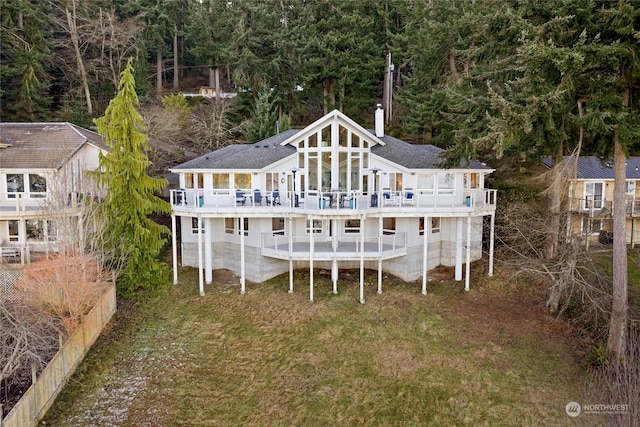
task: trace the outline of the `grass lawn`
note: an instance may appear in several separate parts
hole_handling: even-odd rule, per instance
[[[525,292],[508,292],[498,278],[473,280],[471,292],[464,293],[463,283],[437,278],[430,283],[428,296],[420,295],[420,284],[406,284],[389,277],[383,281],[383,295],[376,295],[376,272],[368,272],[364,306],[358,302],[358,272],[341,272],[338,295],[332,295],[329,275],[316,274],[315,304],[308,302],[308,273],[296,272],[296,290],[288,295],[288,275],[260,285],[248,285],[246,295],[239,295],[238,280],[225,271],[214,272],[214,284],[205,286],[206,296],[198,296],[197,270],[187,269],[180,271],[181,282],[166,295],[143,303],[125,302],[45,418],[46,426],[148,426],[327,425],[443,425],[495,426],[500,425],[572,425],[576,421],[566,416],[565,404],[581,400],[585,374],[577,360],[563,323],[552,318]]]

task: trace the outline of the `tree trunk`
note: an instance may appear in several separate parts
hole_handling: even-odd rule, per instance
[[[450,71],[456,85],[460,84],[461,79],[457,70],[455,56],[452,52],[449,52],[448,57],[449,61],[449,65]]]
[[[163,89],[163,80],[162,76],[163,72],[162,61],[162,55],[161,51],[162,47],[161,43],[158,43],[157,50],[157,57],[156,66],[157,70],[156,81],[156,97],[161,100]]]
[[[617,126],[614,130],[614,183],[613,206],[613,275],[612,306],[607,349],[610,360],[616,361],[623,357],[626,347],[628,300],[628,281],[627,262],[626,229],[625,191],[626,177],[626,156],[619,135],[619,130]],[[627,108],[629,100],[629,88],[625,87],[623,97],[623,106]],[[625,79],[625,72],[623,67],[623,79]]]
[[[174,26],[173,47],[173,57],[174,55],[173,62],[174,73],[173,80],[173,89],[179,89],[179,68],[178,45],[178,33],[177,26]]]
[[[67,7],[65,10],[69,32],[76,59],[77,64],[87,104],[87,111],[89,115],[93,115],[93,111],[91,97],[87,74],[84,65],[79,45],[79,39],[76,22],[76,1],[72,1],[72,11],[71,13]]]

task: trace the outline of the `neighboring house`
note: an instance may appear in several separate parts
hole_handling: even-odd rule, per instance
[[[579,235],[585,237],[587,241],[598,241],[605,244],[612,243],[612,236],[613,224],[611,215],[613,202],[614,176],[613,160],[603,160],[594,156],[580,156],[577,161],[577,171],[576,178],[570,181],[568,195],[568,217],[567,230],[570,235]],[[635,223],[635,218],[640,217],[640,188],[635,184],[640,178],[640,157],[631,157],[626,160],[625,204],[626,208],[626,241],[633,245],[640,240],[640,232]],[[545,158],[542,163],[550,169],[553,165],[552,158]]]
[[[179,176],[180,188],[171,193],[174,261],[174,281],[177,282],[178,251],[177,224],[180,228],[179,253],[182,265],[200,267],[200,293],[204,293],[204,282],[211,283],[214,269],[228,268],[240,276],[241,293],[245,291],[245,281],[260,282],[289,271],[291,292],[294,284],[294,268],[308,268],[310,275],[310,299],[313,300],[313,269],[323,269],[332,273],[333,291],[337,292],[338,269],[360,269],[360,298],[363,302],[364,268],[378,270],[378,292],[381,292],[383,271],[409,282],[422,278],[422,291],[426,293],[427,271],[439,265],[455,266],[456,280],[462,280],[464,258],[467,272],[465,289],[469,289],[469,264],[482,257],[483,218],[490,219],[490,275],[492,270],[493,228],[497,191],[485,189],[485,179],[493,170],[478,162],[448,170],[439,167],[441,149],[430,145],[412,145],[384,134],[382,109],[376,110],[376,131],[368,131],[339,111],[333,111],[302,130],[289,130],[254,144],[237,144],[228,146],[187,162],[172,169]]]
[[[70,218],[79,217],[83,197],[94,197],[98,195],[85,172],[95,170],[99,163],[99,153],[107,150],[102,137],[95,133],[69,123],[0,123],[0,244],[2,255],[0,262],[29,262],[33,255],[56,250],[59,237],[59,224]]]

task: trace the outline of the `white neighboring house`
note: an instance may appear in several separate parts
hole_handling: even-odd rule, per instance
[[[245,281],[260,282],[289,271],[290,293],[294,284],[294,269],[308,268],[310,273],[310,298],[313,302],[313,272],[319,268],[331,271],[333,291],[337,292],[338,270],[346,268],[360,270],[360,301],[364,302],[364,268],[378,270],[378,292],[382,291],[382,273],[387,272],[407,281],[422,279],[422,292],[426,293],[427,271],[440,265],[455,266],[455,280],[463,280],[463,263],[467,270],[465,288],[469,289],[469,262],[482,258],[483,218],[491,220],[489,274],[493,267],[493,228],[496,204],[496,190],[485,189],[485,179],[493,170],[479,162],[445,170],[439,166],[441,149],[431,145],[413,145],[384,134],[383,110],[376,110],[376,131],[368,131],[336,109],[302,130],[289,130],[254,144],[237,144],[228,146],[182,164],[171,170],[179,176],[180,189],[171,192],[173,238],[174,282],[178,281],[178,253],[182,265],[200,267],[200,293],[204,294],[204,283],[212,283],[213,269],[228,268],[240,276],[241,292],[245,292]],[[180,241],[175,237],[178,223],[180,227]]]
[[[97,169],[99,162],[99,152],[106,153],[107,149],[102,137],[95,133],[67,122],[57,123],[0,123],[0,246],[2,255],[0,263],[28,263],[36,254],[57,250],[58,232],[57,221],[76,217],[80,220],[80,207],[83,197],[98,197],[91,180],[87,177],[85,172]]]

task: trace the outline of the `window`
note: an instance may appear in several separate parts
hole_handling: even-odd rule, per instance
[[[479,188],[480,177],[480,173],[467,173],[469,174],[464,174],[464,188],[467,189],[475,189]]]
[[[431,232],[432,234],[439,233],[441,228],[441,219],[438,217],[432,217],[431,220]]]
[[[204,188],[203,178],[203,174],[201,173],[186,173],[185,176],[185,188],[200,188],[200,189]]]
[[[626,180],[625,193],[630,194],[634,194],[635,192],[635,181],[629,180],[627,182]]]
[[[27,241],[31,241],[42,242],[44,241],[44,235],[43,220],[38,219],[26,220],[26,227]]]
[[[244,218],[244,236],[248,236],[249,232],[249,220],[248,218]],[[237,221],[238,227],[237,233],[239,236],[241,229],[241,224],[242,219],[238,218],[238,223]]]
[[[234,222],[235,224],[234,218],[225,218],[225,233],[228,234],[234,234]]]
[[[192,217],[191,222],[192,234],[198,234],[198,233],[203,231],[203,226],[199,227],[199,222],[197,217]]]
[[[602,182],[585,182],[585,190],[584,205],[584,209],[601,209],[603,200],[603,187],[604,187]]]
[[[386,235],[390,235],[395,234],[396,228],[396,218],[394,217],[386,217],[384,218],[383,219],[383,234]]]
[[[322,220],[318,219],[314,219],[313,222],[313,233],[315,234],[322,233],[322,229],[323,223],[322,225]],[[310,221],[306,219],[306,233],[310,235]]]
[[[16,194],[11,193],[20,193],[24,192],[24,178],[22,174],[6,174],[6,181],[8,196],[8,198],[15,198]]]
[[[403,174],[401,173],[389,173],[389,184],[391,191],[402,191],[403,189]]]
[[[437,186],[439,194],[453,194],[455,186],[455,177],[453,173],[439,173],[438,176]]]
[[[220,190],[224,189],[228,190],[230,185],[230,178],[228,173],[214,173],[212,176],[213,185],[213,189],[220,189]]]
[[[424,235],[424,226],[425,222],[424,221],[424,217],[420,217],[419,220],[418,228],[419,232],[419,235]]]
[[[9,241],[12,242],[18,242],[19,240],[19,221],[17,220],[9,220],[8,223],[8,229]]]
[[[272,218],[272,234],[275,235],[284,235],[285,233],[285,218],[281,217],[274,217],[276,218]]]
[[[36,174],[29,174],[29,185],[30,197],[35,198],[42,198],[46,196],[46,179],[42,175]]]
[[[54,222],[50,220],[47,220],[46,223],[47,226],[46,231],[46,239],[47,241],[52,242],[57,241],[58,237],[57,227],[56,227]]]
[[[238,189],[250,189],[251,187],[251,174],[249,173],[235,173],[234,176],[235,188]]]
[[[360,233],[360,219],[347,219],[345,222],[344,232],[347,233]]]
[[[599,234],[602,229],[602,220],[600,219],[587,218],[583,218],[582,223],[582,233],[585,235]]]
[[[417,185],[419,190],[432,190],[428,193],[430,194],[433,192],[434,184],[434,175],[432,174],[418,174],[417,181]]]

